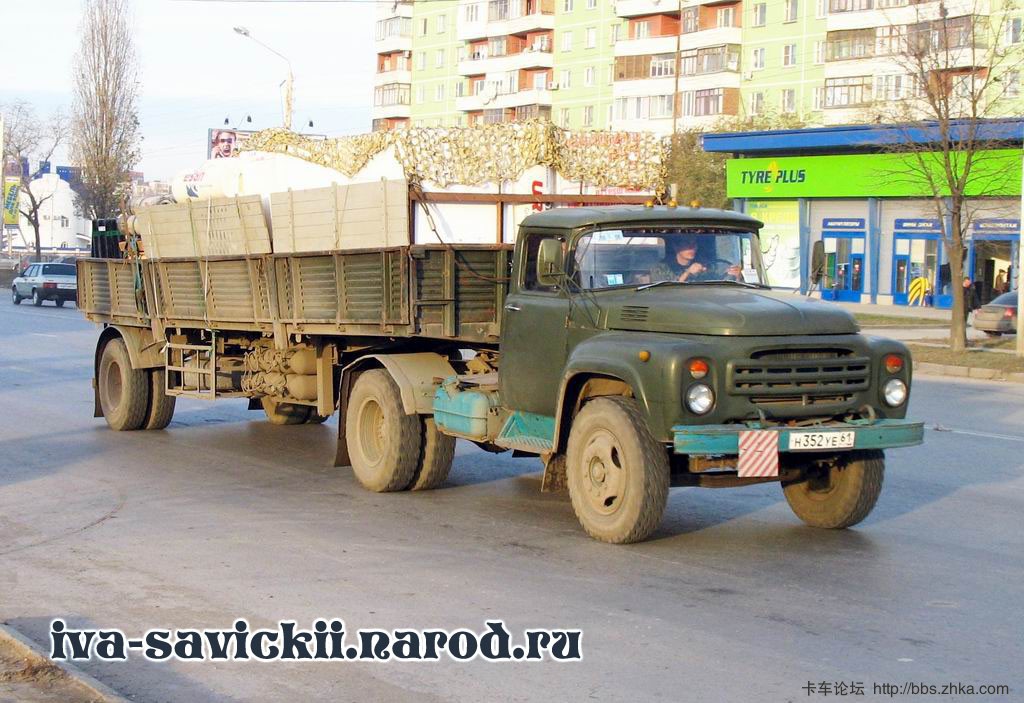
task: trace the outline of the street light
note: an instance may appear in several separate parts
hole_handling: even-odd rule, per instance
[[[251,33],[247,28],[239,26],[234,26],[234,32],[253,41],[285,61],[288,68],[288,75],[286,79],[283,83],[284,87],[283,121],[286,128],[290,130],[292,126],[292,110],[294,79],[290,60],[282,54],[255,37]]]

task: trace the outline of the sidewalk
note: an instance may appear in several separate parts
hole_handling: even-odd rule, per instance
[[[832,304],[840,306],[854,313],[885,315],[897,317],[927,318],[949,323],[951,315],[951,310],[928,307],[844,302],[832,302]]]

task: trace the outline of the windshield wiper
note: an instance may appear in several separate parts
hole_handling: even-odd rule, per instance
[[[770,286],[760,283],[752,283],[744,281],[721,279],[720,280],[698,281],[687,281],[667,280],[646,284],[639,286],[634,290],[638,291],[645,290],[659,286],[668,284],[683,285],[718,285],[722,284],[739,286],[758,289],[769,289]]]

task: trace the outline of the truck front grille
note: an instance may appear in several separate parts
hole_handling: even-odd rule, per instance
[[[844,402],[850,399],[853,393],[867,389],[870,384],[870,358],[856,356],[848,349],[787,349],[783,350],[765,350],[752,354],[750,359],[736,360],[728,365],[728,387],[730,394],[750,397],[750,401],[757,404],[775,404],[796,403],[807,405]]]

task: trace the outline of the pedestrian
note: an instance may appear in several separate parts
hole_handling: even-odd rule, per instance
[[[1008,291],[1007,270],[1000,270],[996,277],[993,285],[993,289],[997,295],[1007,292]]]
[[[980,307],[980,302],[977,290],[969,277],[965,277],[963,281],[964,308],[964,322],[966,328],[967,326],[970,313]]]

